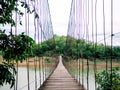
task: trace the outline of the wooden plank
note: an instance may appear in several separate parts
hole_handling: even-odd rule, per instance
[[[60,58],[59,63],[57,67],[51,76],[49,77],[44,85],[45,86],[43,86],[38,90],[86,90],[81,86],[83,85],[79,85],[74,79],[73,77],[72,79],[72,77],[68,72],[64,66],[61,59]]]

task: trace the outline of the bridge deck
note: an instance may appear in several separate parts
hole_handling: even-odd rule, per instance
[[[84,88],[76,82],[68,72],[64,66],[61,59],[60,58],[59,63],[57,67],[53,73],[47,80],[44,86],[39,89],[40,90],[84,90],[86,89],[82,89]]]

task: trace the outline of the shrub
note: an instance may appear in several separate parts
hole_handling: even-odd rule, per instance
[[[107,70],[108,71],[105,70],[101,72],[96,75],[96,81],[98,85],[97,90],[120,90],[120,77],[119,68],[114,68],[113,70],[112,68],[112,72],[111,74],[111,70]],[[111,83],[111,79],[112,81],[112,86]],[[112,75],[112,80],[111,78]]]

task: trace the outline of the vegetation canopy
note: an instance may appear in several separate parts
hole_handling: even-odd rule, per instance
[[[28,55],[32,54],[32,50],[34,43],[35,43],[33,39],[23,33],[22,33],[18,35],[13,35],[12,33],[12,29],[11,32],[8,34],[5,33],[6,30],[4,30],[0,28],[0,56],[1,54],[4,59],[4,62],[2,63],[0,63],[0,85],[3,85],[5,83],[7,84],[8,82],[11,86],[11,88],[12,88],[15,82],[14,74],[16,74],[16,72],[15,68],[13,64],[10,63],[12,62],[16,62],[20,61],[21,63],[26,57],[27,59]],[[19,9],[19,5],[20,6],[26,9],[27,9],[27,13],[31,13],[36,11],[34,10],[30,10],[30,9],[29,5],[25,2],[17,0],[0,0],[0,25],[4,27],[7,24],[9,24],[11,27],[16,26],[16,23],[14,19],[12,17],[14,12],[15,13],[16,13],[20,16],[18,17],[22,17],[25,14]],[[22,25],[22,23],[20,20],[19,24]],[[37,19],[37,14],[38,13],[35,13],[36,15],[35,15]],[[32,1],[34,0],[30,0]]]

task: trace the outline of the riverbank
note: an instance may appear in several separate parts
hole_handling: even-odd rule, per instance
[[[67,67],[75,69],[77,68],[81,68],[88,69],[86,68],[92,69],[96,68],[98,69],[102,69],[106,68],[106,65],[108,69],[109,67],[110,69],[111,65],[110,61],[107,62],[107,65],[105,61],[101,60],[96,60],[96,67],[94,61],[88,60],[88,61],[85,59],[80,59],[78,60],[71,60],[67,62],[65,62],[67,65]],[[116,67],[120,67],[120,62],[112,62],[112,66],[113,68]]]
[[[42,58],[36,57],[32,57],[34,58],[28,58],[22,62],[14,63],[15,66],[22,67],[27,67],[27,66],[32,68],[36,67],[37,68],[41,68],[48,67],[48,68],[54,65],[55,65],[55,64],[57,61],[58,60],[54,57],[40,57]],[[3,59],[1,55],[0,57],[0,63],[4,62],[3,61]]]

